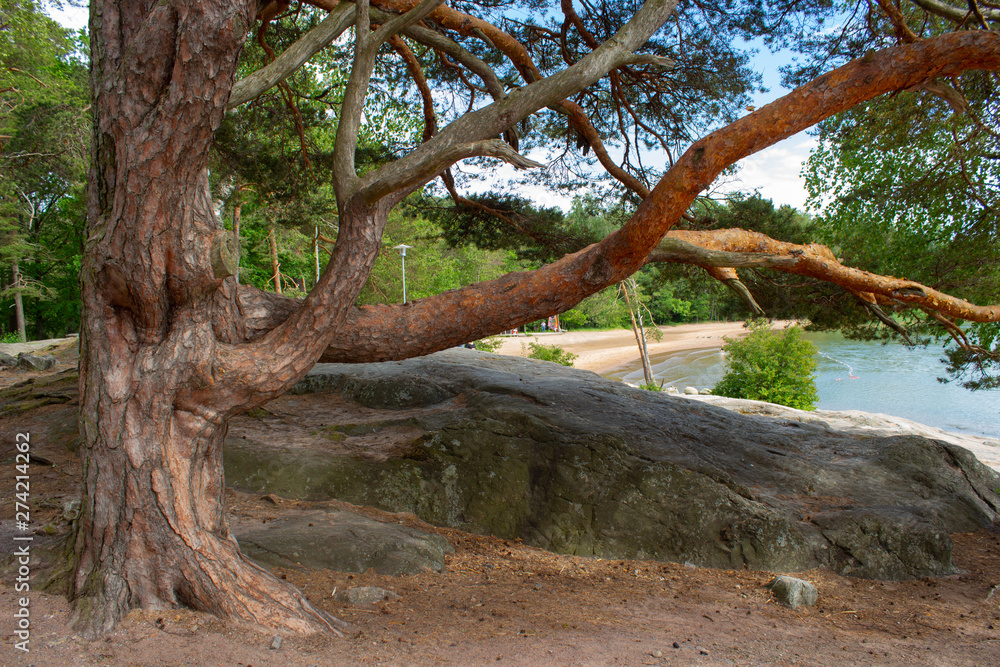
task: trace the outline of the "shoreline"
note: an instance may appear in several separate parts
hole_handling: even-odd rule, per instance
[[[512,356],[526,356],[528,343],[557,345],[568,352],[579,355],[574,362],[574,367],[604,375],[640,363],[640,357],[635,337],[631,329],[618,330],[521,334],[515,337],[503,337],[503,343],[496,353]],[[650,357],[667,353],[714,348],[721,348],[724,343],[723,337],[740,338],[747,334],[743,321],[729,322],[712,322],[658,327],[663,334],[662,341],[647,340],[647,346]]]

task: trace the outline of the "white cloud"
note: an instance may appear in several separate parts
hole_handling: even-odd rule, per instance
[[[89,16],[89,9],[87,6],[79,7],[75,7],[68,5],[64,5],[60,8],[50,7],[46,10],[49,16],[66,28],[77,30],[87,27]]]
[[[809,157],[809,151],[817,145],[816,139],[803,132],[793,136],[739,162],[740,169],[736,176],[723,190],[729,192],[736,190],[757,191],[764,197],[773,200],[776,206],[787,204],[804,211],[807,195],[801,173],[803,162]]]

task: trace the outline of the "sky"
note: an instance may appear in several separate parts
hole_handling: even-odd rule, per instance
[[[804,211],[807,194],[803,179],[800,174],[804,161],[808,159],[810,150],[818,145],[816,139],[804,131],[793,136],[741,161],[735,185],[745,190],[758,190],[763,197],[772,199],[776,205],[788,204]],[[791,59],[790,53],[771,53],[760,45],[751,67],[761,72],[764,84],[770,92],[754,94],[754,104],[758,108],[779,98],[790,91],[781,85],[779,67]]]
[[[720,188],[722,192],[729,192],[737,189],[750,192],[757,191],[761,196],[773,200],[776,206],[787,204],[804,211],[807,196],[800,172],[811,148],[816,146],[815,139],[803,132],[743,160],[739,164],[740,168],[735,178]],[[754,66],[763,73],[765,85],[769,87],[771,92],[755,96],[754,102],[758,107],[776,99],[787,91],[780,86],[777,68],[782,61],[781,56],[773,56],[764,51],[755,59]],[[49,13],[64,26],[75,29],[86,27],[88,16],[87,8],[66,7],[61,10],[50,9]],[[551,206],[557,205],[568,210],[570,197],[553,197],[550,193],[541,203]]]

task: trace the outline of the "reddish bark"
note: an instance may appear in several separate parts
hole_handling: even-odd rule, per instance
[[[218,340],[211,316],[220,282],[212,275],[210,245],[218,228],[204,170],[213,134],[223,115],[238,56],[253,13],[253,2],[148,4],[107,0],[91,4],[96,121],[88,203],[88,242],[82,274],[81,403],[84,471],[84,502],[75,538],[74,569],[69,586],[80,631],[91,636],[109,631],[132,607],[163,608],[184,604],[228,617],[299,631],[335,629],[337,622],[312,608],[296,589],[242,558],[224,520],[221,447],[226,431],[226,416],[200,397],[213,389],[212,365]]]

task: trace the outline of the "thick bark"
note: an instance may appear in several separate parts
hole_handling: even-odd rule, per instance
[[[221,282],[212,275],[211,244],[218,230],[204,169],[213,133],[222,118],[240,48],[254,10],[251,2],[147,4],[107,0],[92,3],[91,23],[95,121],[88,203],[88,239],[82,275],[81,401],[84,477],[83,507],[74,542],[74,571],[69,584],[78,630],[90,636],[106,632],[132,607],[165,608],[183,604],[254,624],[300,631],[333,630],[340,624],[312,607],[296,589],[242,558],[224,520],[221,446],[226,432],[226,418],[203,393],[227,391],[213,379],[212,364],[219,337],[211,319]]]

